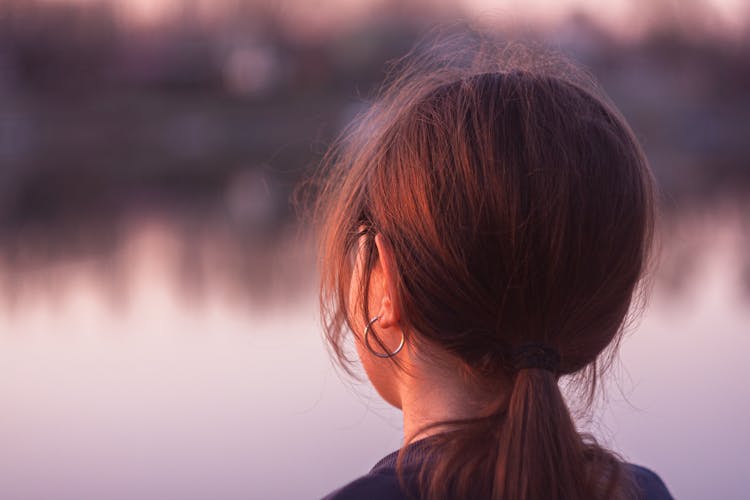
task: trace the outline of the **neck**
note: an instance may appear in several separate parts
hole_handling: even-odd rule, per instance
[[[505,385],[497,382],[491,390],[496,394],[490,394],[487,387],[481,388],[479,383],[471,379],[457,363],[437,365],[417,362],[411,369],[409,374],[404,376],[400,391],[404,430],[404,445],[423,438],[449,430],[451,426],[434,424],[452,420],[476,418],[486,414],[489,402],[496,400]]]

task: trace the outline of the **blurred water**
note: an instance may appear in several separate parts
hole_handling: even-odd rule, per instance
[[[250,283],[253,273],[231,273],[244,254],[218,231],[191,240],[192,253],[185,253],[184,233],[171,222],[152,219],[135,223],[115,254],[100,258],[0,270],[6,293],[0,313],[0,493],[1,499],[167,498],[280,499],[317,497],[365,472],[382,456],[400,445],[400,415],[377,398],[367,386],[339,379],[327,357],[318,326],[313,254],[299,233],[291,231],[265,254],[265,269]],[[748,388],[750,340],[747,273],[748,233],[746,212],[732,206],[707,212],[686,213],[663,228],[664,253],[650,305],[623,344],[620,367],[609,381],[609,400],[599,405],[598,424],[586,426],[625,458],[657,470],[678,498],[744,498],[745,451],[750,448],[750,392]]]

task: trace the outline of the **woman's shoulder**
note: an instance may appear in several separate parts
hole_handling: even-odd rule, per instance
[[[403,490],[396,471],[396,465],[398,452],[393,452],[382,459],[371,469],[369,473],[355,480],[325,496],[323,500],[375,499],[380,500],[401,500],[407,498]],[[629,463],[624,463],[625,468],[631,473],[639,491],[638,498],[642,500],[673,500],[672,496],[664,482],[655,472],[650,469],[640,465]],[[420,463],[424,460],[427,440],[408,446],[404,459],[403,479],[408,488],[417,496],[416,483],[417,473]]]
[[[659,475],[646,467],[630,463],[625,464],[627,468],[633,476],[640,491],[640,498],[644,500],[672,500],[673,498],[666,485]]]
[[[396,471],[396,466],[398,450],[384,457],[371,469],[369,473],[355,480],[325,496],[322,500],[344,500],[355,499],[400,500],[406,498]],[[405,464],[403,480],[412,483],[414,470],[412,461],[418,453],[418,447],[410,446],[405,457],[409,463]]]
[[[324,497],[323,500],[399,500],[406,498],[395,475],[387,474],[368,474],[357,479]]]

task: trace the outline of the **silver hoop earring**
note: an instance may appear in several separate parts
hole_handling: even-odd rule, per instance
[[[378,352],[373,349],[370,344],[368,335],[369,335],[371,327],[375,321],[379,320],[381,318],[378,316],[374,316],[368,323],[364,331],[364,341],[365,345],[370,352],[374,355],[381,358],[388,358],[392,357],[396,355],[401,351],[405,344],[405,337],[402,331],[402,338],[399,345],[394,351],[385,353]]]

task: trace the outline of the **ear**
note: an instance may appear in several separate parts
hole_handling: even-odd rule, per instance
[[[392,249],[390,245],[382,235],[379,233],[375,235],[375,243],[378,251],[379,261],[379,266],[382,272],[382,278],[379,286],[382,286],[382,297],[378,315],[380,316],[379,325],[383,329],[398,325],[401,315],[400,307],[397,300],[396,287],[396,268],[395,261]]]

